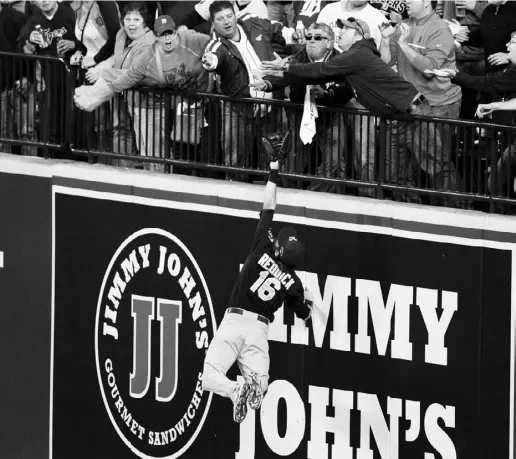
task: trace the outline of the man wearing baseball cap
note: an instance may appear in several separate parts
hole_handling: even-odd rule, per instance
[[[311,294],[305,290],[294,269],[299,266],[304,257],[304,246],[297,238],[295,228],[288,227],[281,229],[277,239],[273,237],[271,227],[276,205],[276,193],[279,168],[279,162],[274,151],[281,151],[283,156],[290,150],[284,136],[277,133],[262,140],[270,159],[270,168],[269,179],[265,189],[264,203],[251,247],[232,292],[225,315],[210,345],[205,358],[202,380],[203,389],[231,399],[233,403],[233,417],[235,422],[240,423],[245,419],[249,405],[252,410],[259,409],[268,387],[270,359],[268,349],[268,333],[269,325],[274,319],[274,314],[283,304],[293,310],[297,317],[306,320],[310,319],[312,308]],[[229,369],[236,361],[244,378],[243,382],[231,381],[226,375]]]
[[[163,15],[156,18],[154,24],[154,31],[156,36],[160,37],[166,32],[172,34],[176,31],[176,26],[173,18],[167,15]]]
[[[264,81],[270,77],[282,77],[284,85],[299,84],[320,84],[325,82],[346,80],[355,93],[355,98],[347,105],[353,108],[365,108],[374,115],[383,116],[398,114],[429,115],[432,109],[423,95],[408,81],[403,78],[384,61],[372,38],[370,28],[364,21],[351,17],[336,21],[336,25],[340,30],[338,45],[344,51],[329,61],[304,64],[291,64],[280,59],[262,63],[262,72]],[[402,160],[407,148],[427,153],[429,157],[435,157],[441,148],[441,137],[438,131],[426,123],[397,121],[388,123],[388,142],[386,156],[387,165],[386,172],[387,178],[405,185],[409,184],[408,168],[403,166]],[[355,136],[356,152],[354,160],[360,178],[365,181],[375,181],[375,145],[374,134],[368,135],[361,130],[375,123],[361,122],[358,115],[355,119]],[[367,146],[361,143],[365,140],[370,143]]]
[[[283,227],[280,231],[274,245],[277,256],[278,259],[289,268],[294,268],[299,265],[304,257],[304,246],[297,238],[297,233],[295,229],[291,227]]]
[[[346,28],[355,30],[361,37],[366,39],[371,37],[371,31],[369,25],[364,21],[360,19],[351,17],[346,19],[338,19],[336,22],[336,27],[340,29]]]

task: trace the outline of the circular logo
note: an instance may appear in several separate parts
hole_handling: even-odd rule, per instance
[[[138,231],[124,241],[114,255],[105,274],[98,300],[95,331],[96,366],[101,393],[107,412],[118,435],[134,453],[143,458],[178,458],[191,446],[201,430],[209,410],[213,394],[202,391],[201,380],[205,352],[215,333],[215,321],[210,294],[202,273],[196,261],[188,249],[177,237],[163,230],[152,228]]]

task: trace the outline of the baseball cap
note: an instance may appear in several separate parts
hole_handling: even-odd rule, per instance
[[[176,28],[174,20],[170,16],[166,15],[162,15],[157,17],[154,23],[154,30],[155,34],[159,37],[166,31],[175,32]]]
[[[290,268],[294,268],[298,266],[304,255],[304,246],[297,238],[297,233],[295,229],[291,227],[285,227],[280,230],[277,238],[280,247],[283,248],[283,253],[279,256],[280,261]]]
[[[363,20],[352,17],[348,17],[347,19],[338,19],[336,22],[336,27],[341,28],[345,27],[346,28],[350,28],[356,30],[365,38],[370,38],[371,32],[369,25]]]

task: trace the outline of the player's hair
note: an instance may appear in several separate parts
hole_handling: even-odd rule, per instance
[[[324,23],[320,23],[314,22],[316,23],[312,23],[309,27],[308,30],[316,29],[321,30],[325,32],[327,36],[329,41],[335,41],[335,36],[334,32],[331,27]]]
[[[137,12],[142,16],[143,20],[145,26],[151,29],[153,28],[152,20],[149,13],[147,6],[145,2],[133,1],[135,2],[130,2],[126,4],[123,8],[121,18],[122,22],[129,13]]]
[[[234,11],[234,8],[232,2],[225,0],[227,1],[214,1],[209,7],[210,16],[213,21],[215,14],[219,12],[228,9],[232,9],[230,10]]]

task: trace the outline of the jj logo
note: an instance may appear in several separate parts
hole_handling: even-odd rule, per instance
[[[150,387],[151,373],[151,324],[153,319],[160,321],[160,338],[159,342],[160,360],[160,376],[156,378],[156,387],[155,400],[162,402],[169,402],[174,396],[177,388],[178,366],[178,343],[179,325],[181,321],[181,312],[182,302],[167,300],[159,298],[155,302],[155,298],[132,295],[131,313],[133,318],[133,368],[130,378],[130,395],[134,398],[143,398]]]

